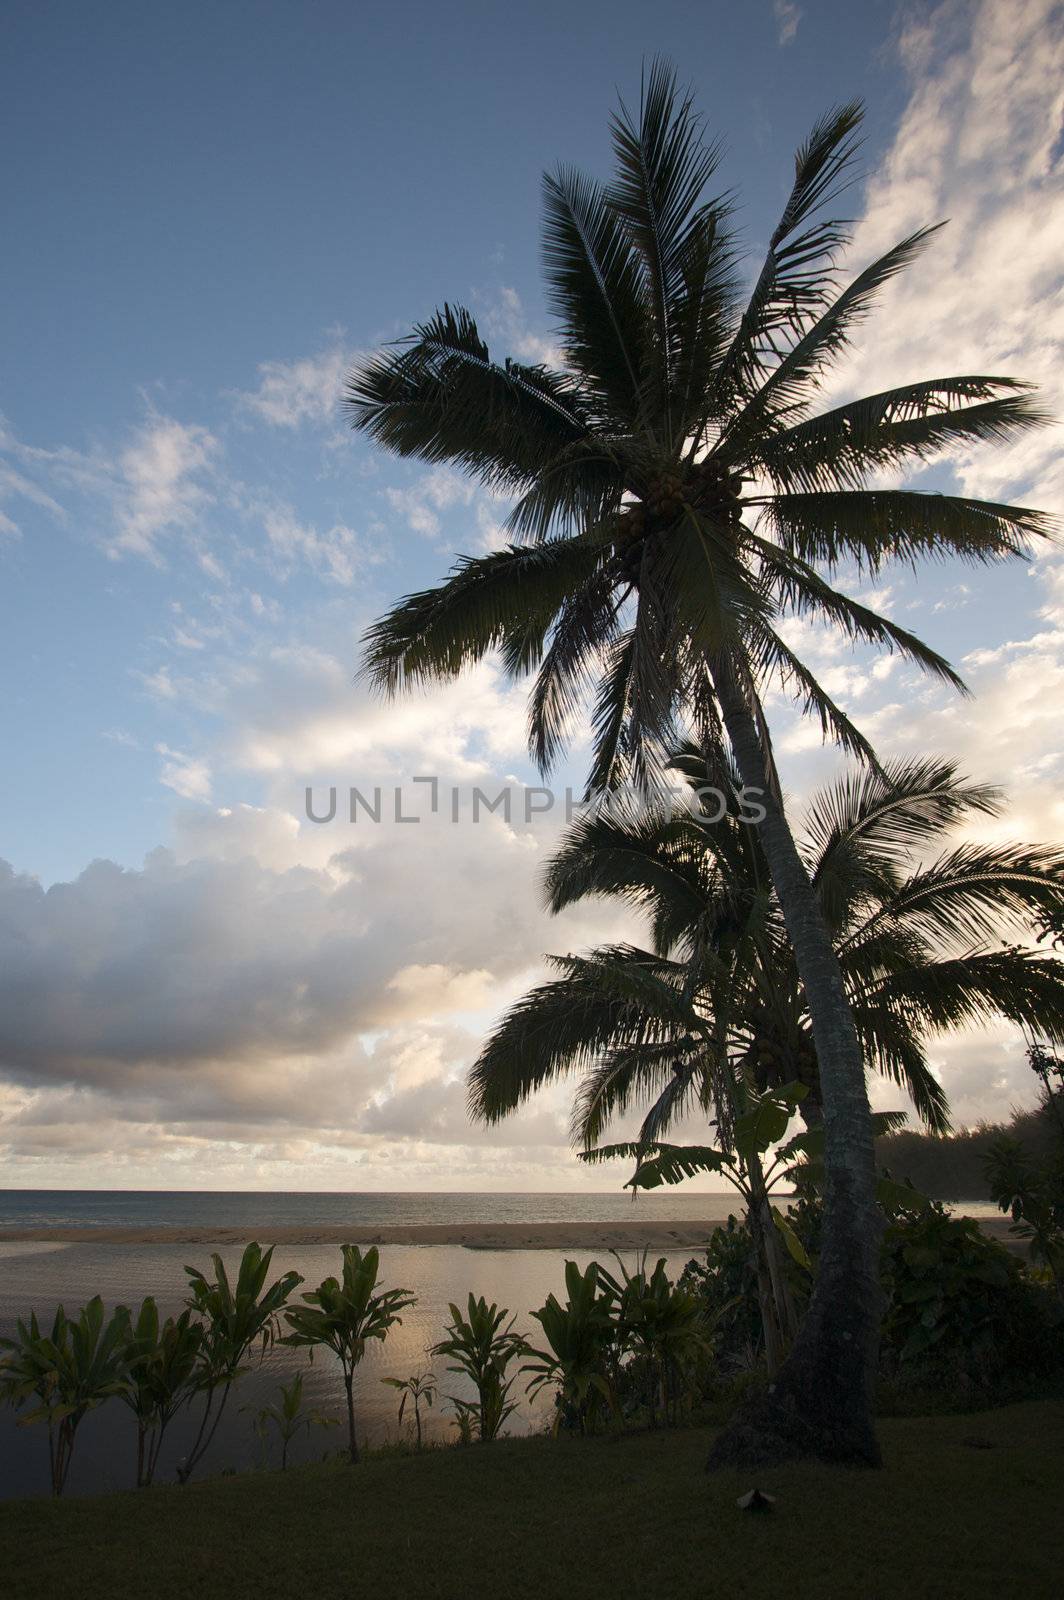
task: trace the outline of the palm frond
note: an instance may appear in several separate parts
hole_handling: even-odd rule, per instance
[[[794,183],[779,222],[769,242],[766,258],[731,344],[720,365],[713,391],[714,402],[726,414],[734,405],[734,396],[748,395],[760,375],[779,360],[791,341],[801,336],[810,319],[825,310],[835,255],[848,239],[848,226],[836,219],[821,220],[807,227],[818,210],[834,200],[858,147],[856,133],[864,114],[859,102],[837,107],[820,119],[796,154]]]
[[[642,88],[639,118],[634,120],[623,103],[610,120],[617,174],[607,196],[620,219],[640,262],[645,296],[653,311],[653,336],[647,353],[657,373],[655,403],[674,426],[675,366],[682,355],[679,320],[689,294],[689,274],[695,244],[704,240],[709,221],[716,228],[718,212],[701,204],[702,194],[720,159],[721,147],[706,145],[690,94],[678,95],[675,72],[660,58],[653,63]],[[671,426],[665,447],[672,445]]]
[[[910,1026],[941,1032],[1000,1016],[1028,1032],[1058,1045],[1064,1040],[1064,962],[1026,949],[1006,948],[998,950],[969,952],[962,956],[930,961],[910,973],[888,975],[867,992],[867,1004],[881,1014],[896,1008]]]
[[[876,295],[886,283],[912,263],[937,229],[932,226],[913,233],[864,269],[838,297],[824,310],[781,359],[727,429],[713,454],[724,463],[740,465],[751,459],[763,460],[762,442],[765,433],[795,422],[825,368],[847,347],[852,330],[865,318]]]
[[[955,763],[926,759],[888,762],[878,771],[851,772],[819,790],[807,805],[803,823],[801,848],[815,885],[824,888],[832,876],[839,880],[856,869],[865,870],[869,863],[895,862],[900,852],[912,850],[972,815],[996,817],[1003,809],[1003,795],[997,787],[963,781]]]
[[[651,343],[647,327],[647,311],[640,290],[640,264],[623,223],[612,207],[603,188],[573,169],[563,168],[543,179],[544,209],[543,253],[549,300],[558,318],[567,359],[581,376],[583,388],[593,399],[599,422],[609,427],[632,428],[644,418],[641,354]]]
[[[746,542],[759,556],[763,575],[784,614],[817,617],[831,623],[853,641],[873,644],[898,653],[963,694],[969,693],[964,681],[947,660],[915,635],[869,607],[834,588],[806,562],[747,531]]]
[[[882,927],[899,926],[937,945],[953,948],[964,941],[976,946],[985,936],[987,925],[1031,926],[1040,914],[1059,912],[1064,905],[1064,852],[1046,847],[1001,844],[987,845],[966,843],[955,847],[901,881],[892,894],[849,934],[840,949],[867,943]]]
[[[863,398],[776,431],[766,428],[752,453],[778,490],[810,492],[860,488],[870,473],[930,461],[952,446],[977,442],[1002,442],[1032,428],[1044,425],[1050,418],[1031,398],[1031,385],[1005,377],[967,376],[922,381]],[[1045,532],[1042,518],[1034,531]]]
[[[407,596],[363,635],[363,674],[382,692],[395,695],[402,687],[452,678],[496,647],[504,648],[512,671],[525,671],[538,659],[547,632],[573,588],[583,588],[592,580],[602,560],[601,550],[581,537],[545,541],[533,547],[509,547],[480,558],[462,558],[443,585]]]
[[[524,488],[555,461],[560,451],[589,435],[587,406],[571,376],[507,361],[503,366],[493,361],[469,311],[446,305],[398,344],[367,358],[346,380],[344,402],[353,426],[398,455],[458,466],[503,491]]]
[[[765,507],[765,516],[783,548],[808,563],[824,563],[830,571],[847,561],[869,575],[878,574],[886,562],[900,559],[914,565],[918,557],[943,559],[959,556],[964,561],[984,563],[1008,557],[1026,558],[1029,542],[1052,533],[1052,518],[1028,508],[941,494],[894,490],[852,490],[778,494]]]

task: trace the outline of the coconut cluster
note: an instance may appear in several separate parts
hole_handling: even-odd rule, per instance
[[[817,1057],[810,1041],[804,1038],[796,1047],[783,1044],[779,1039],[771,1036],[762,1036],[755,1039],[749,1053],[756,1067],[758,1077],[761,1082],[785,1080],[794,1077],[805,1084],[813,1084],[816,1080]]]
[[[621,570],[630,582],[637,582],[647,541],[673,527],[686,508],[713,513],[720,521],[737,521],[744,479],[710,457],[681,477],[678,472],[663,472],[648,480],[641,498],[619,510],[612,518],[614,540],[619,550]]]

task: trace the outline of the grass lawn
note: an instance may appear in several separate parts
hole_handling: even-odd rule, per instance
[[[774,1513],[740,1513],[734,1500],[754,1482],[752,1475],[703,1475],[708,1429],[583,1441],[538,1439],[369,1460],[355,1470],[337,1463],[66,1502],[24,1501],[0,1505],[0,1592],[6,1600],[109,1600],[133,1594],[153,1600],[239,1600],[299,1593],[317,1600],[484,1596],[577,1600],[592,1596],[762,1596],[780,1600],[875,1600],[879,1597],[1036,1597],[1060,1594],[1060,1485],[1064,1478],[1064,1401],[1028,1402],[982,1414],[882,1421],[885,1470],[875,1474],[817,1467],[785,1468],[757,1473],[757,1484],[778,1497]]]

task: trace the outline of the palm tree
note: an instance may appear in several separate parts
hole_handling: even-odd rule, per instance
[[[682,1115],[700,1109],[717,1123],[730,1149],[737,1113],[796,1082],[806,1090],[798,1105],[807,1122],[819,1122],[820,1077],[806,1000],[759,840],[736,804],[721,818],[716,791],[706,789],[706,761],[689,748],[675,759],[689,786],[689,808],[622,817],[592,815],[575,825],[547,870],[548,903],[555,912],[594,895],[619,900],[648,917],[653,949],[615,944],[553,961],[561,976],[529,993],[502,1019],[470,1072],[470,1105],[473,1116],[494,1123],[514,1111],[538,1088],[566,1073],[583,1074],[572,1117],[574,1142],[593,1155],[612,1120],[640,1104],[647,1108],[629,1153],[645,1158]],[[916,761],[842,779],[813,797],[798,844],[839,961],[866,1062],[906,1087],[921,1118],[934,1133],[949,1129],[947,1100],[926,1059],[929,1039],[953,1028],[1001,1015],[1026,1030],[1037,1024],[1049,1038],[1064,1038],[1064,963],[1024,947],[991,943],[1004,921],[1027,933],[1064,901],[1064,852],[1043,847],[948,842],[949,830],[974,815],[996,815],[1002,807],[998,790],[962,781],[951,764]],[[759,1263],[774,1284],[778,1250],[756,1147],[739,1161]],[[776,1317],[785,1338],[793,1322],[777,1294]]]
[[[340,1361],[346,1397],[348,1428],[348,1451],[351,1465],[359,1464],[360,1455],[356,1432],[353,1388],[356,1369],[364,1358],[369,1340],[384,1341],[391,1327],[402,1322],[402,1313],[416,1302],[416,1297],[405,1288],[379,1289],[379,1250],[372,1246],[363,1254],[358,1245],[341,1245],[342,1278],[328,1277],[314,1290],[302,1294],[305,1305],[287,1309],[284,1316],[291,1330],[285,1337],[286,1344],[314,1348],[322,1346],[331,1349]]]
[[[820,1073],[807,1002],[757,832],[743,822],[737,804],[718,820],[717,799],[705,788],[705,761],[689,748],[675,759],[688,784],[690,808],[623,817],[595,814],[576,823],[546,871],[547,904],[556,912],[595,895],[616,899],[648,916],[653,949],[616,945],[552,960],[562,975],[519,1000],[497,1027],[470,1073],[470,1106],[474,1117],[495,1123],[560,1074],[585,1071],[572,1120],[574,1140],[586,1150],[596,1146],[613,1117],[650,1100],[640,1137],[655,1141],[692,1106],[709,1107],[727,1125],[733,1080],[739,1076],[758,1093],[798,1080],[808,1089],[800,1108],[807,1121],[820,1121]],[[927,1043],[945,1031],[999,1016],[1054,1041],[1064,1038],[1064,962],[997,938],[1006,923],[1028,935],[1042,916],[1064,905],[1064,851],[1042,846],[948,841],[949,831],[975,815],[994,816],[1003,808],[999,790],[962,781],[953,764],[916,760],[842,778],[812,798],[797,843],[838,960],[866,1062],[906,1088],[919,1115],[933,1133],[949,1131],[947,1100],[927,1061]]]
[[[720,1437],[717,1458],[812,1453],[835,1459],[878,1462],[869,1395],[880,1311],[872,1140],[860,1047],[834,951],[784,814],[762,702],[767,687],[782,683],[846,749],[871,760],[871,747],[785,640],[779,625],[795,613],[841,628],[850,639],[896,650],[942,680],[961,686],[949,663],[909,632],[840,590],[832,580],[846,563],[873,574],[892,558],[925,554],[987,561],[1020,554],[1046,526],[1038,512],[963,498],[864,487],[872,473],[922,462],[954,444],[1006,438],[1043,420],[1020,382],[986,375],[930,379],[814,414],[817,386],[884,284],[916,258],[934,229],[906,238],[840,290],[833,267],[847,230],[824,212],[850,174],[861,108],[848,104],[820,121],[797,154],[792,192],[745,305],[727,199],[706,197],[720,157],[667,66],[652,68],[635,118],[622,106],[612,121],[617,176],[605,187],[566,167],[544,179],[544,266],[565,363],[561,369],[493,359],[468,311],[447,304],[399,345],[368,359],[348,380],[351,422],[397,455],[456,465],[515,502],[508,522],[516,542],[487,556],[461,559],[445,583],[405,598],[368,632],[366,671],[383,692],[449,679],[494,650],[512,675],[536,672],[530,703],[530,747],[544,771],[559,757],[573,723],[589,703],[595,739],[589,789],[656,780],[680,719],[688,719],[705,749],[730,750],[743,784],[765,792],[761,840],[809,1002],[823,1091],[828,1173],[825,1237],[816,1293],[787,1367],[758,1418]]]

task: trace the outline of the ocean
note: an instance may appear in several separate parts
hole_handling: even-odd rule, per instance
[[[709,1193],[686,1189],[662,1194],[588,1193],[495,1193],[423,1192],[379,1193],[309,1192],[0,1190],[0,1227],[108,1227],[199,1226],[267,1228],[286,1226],[356,1225],[369,1228],[389,1225],[603,1221],[724,1219],[738,1204],[733,1193]]]
[[[404,1194],[21,1191],[0,1191],[0,1227],[234,1227],[265,1240],[273,1226],[456,1224],[480,1222],[722,1220],[737,1206],[731,1195],[689,1192],[631,1197],[618,1194]],[[416,1292],[418,1299],[382,1345],[373,1344],[358,1374],[357,1391],[360,1434],[371,1445],[398,1440],[397,1393],[379,1380],[432,1366],[440,1380],[440,1400],[425,1422],[428,1439],[455,1437],[447,1394],[469,1397],[467,1385],[427,1352],[442,1335],[449,1301],[464,1303],[470,1291],[508,1308],[534,1345],[539,1328],[529,1315],[552,1291],[562,1295],[565,1258],[585,1266],[595,1253],[615,1267],[603,1252],[388,1245],[380,1251],[383,1281]],[[213,1246],[113,1242],[102,1240],[75,1244],[0,1241],[0,1336],[32,1311],[49,1320],[59,1302],[72,1312],[98,1292],[108,1308],[154,1295],[164,1315],[180,1310],[186,1293],[185,1263],[207,1268]],[[276,1450],[265,1460],[252,1426],[255,1411],[276,1399],[278,1386],[302,1369],[307,1407],[339,1418],[343,1400],[339,1369],[325,1352],[309,1363],[306,1352],[276,1346],[238,1383],[202,1473],[276,1464]],[[85,1418],[79,1433],[67,1493],[92,1493],[133,1486],[135,1435],[131,1414],[112,1400]],[[42,1427],[18,1427],[15,1411],[0,1410],[0,1497],[47,1493],[47,1433]],[[273,1271],[298,1270],[310,1288],[340,1268],[340,1249],[334,1245],[288,1245],[274,1251]],[[170,1481],[196,1426],[196,1412],[184,1412],[174,1421],[161,1464],[160,1481]],[[519,1408],[506,1427],[514,1434],[547,1425],[550,1402],[528,1403],[521,1378],[514,1389]],[[289,1456],[294,1463],[340,1447],[340,1429],[314,1429],[299,1436]],[[663,1251],[675,1276],[695,1252]],[[228,1269],[235,1267],[240,1250],[225,1246],[219,1251]]]

